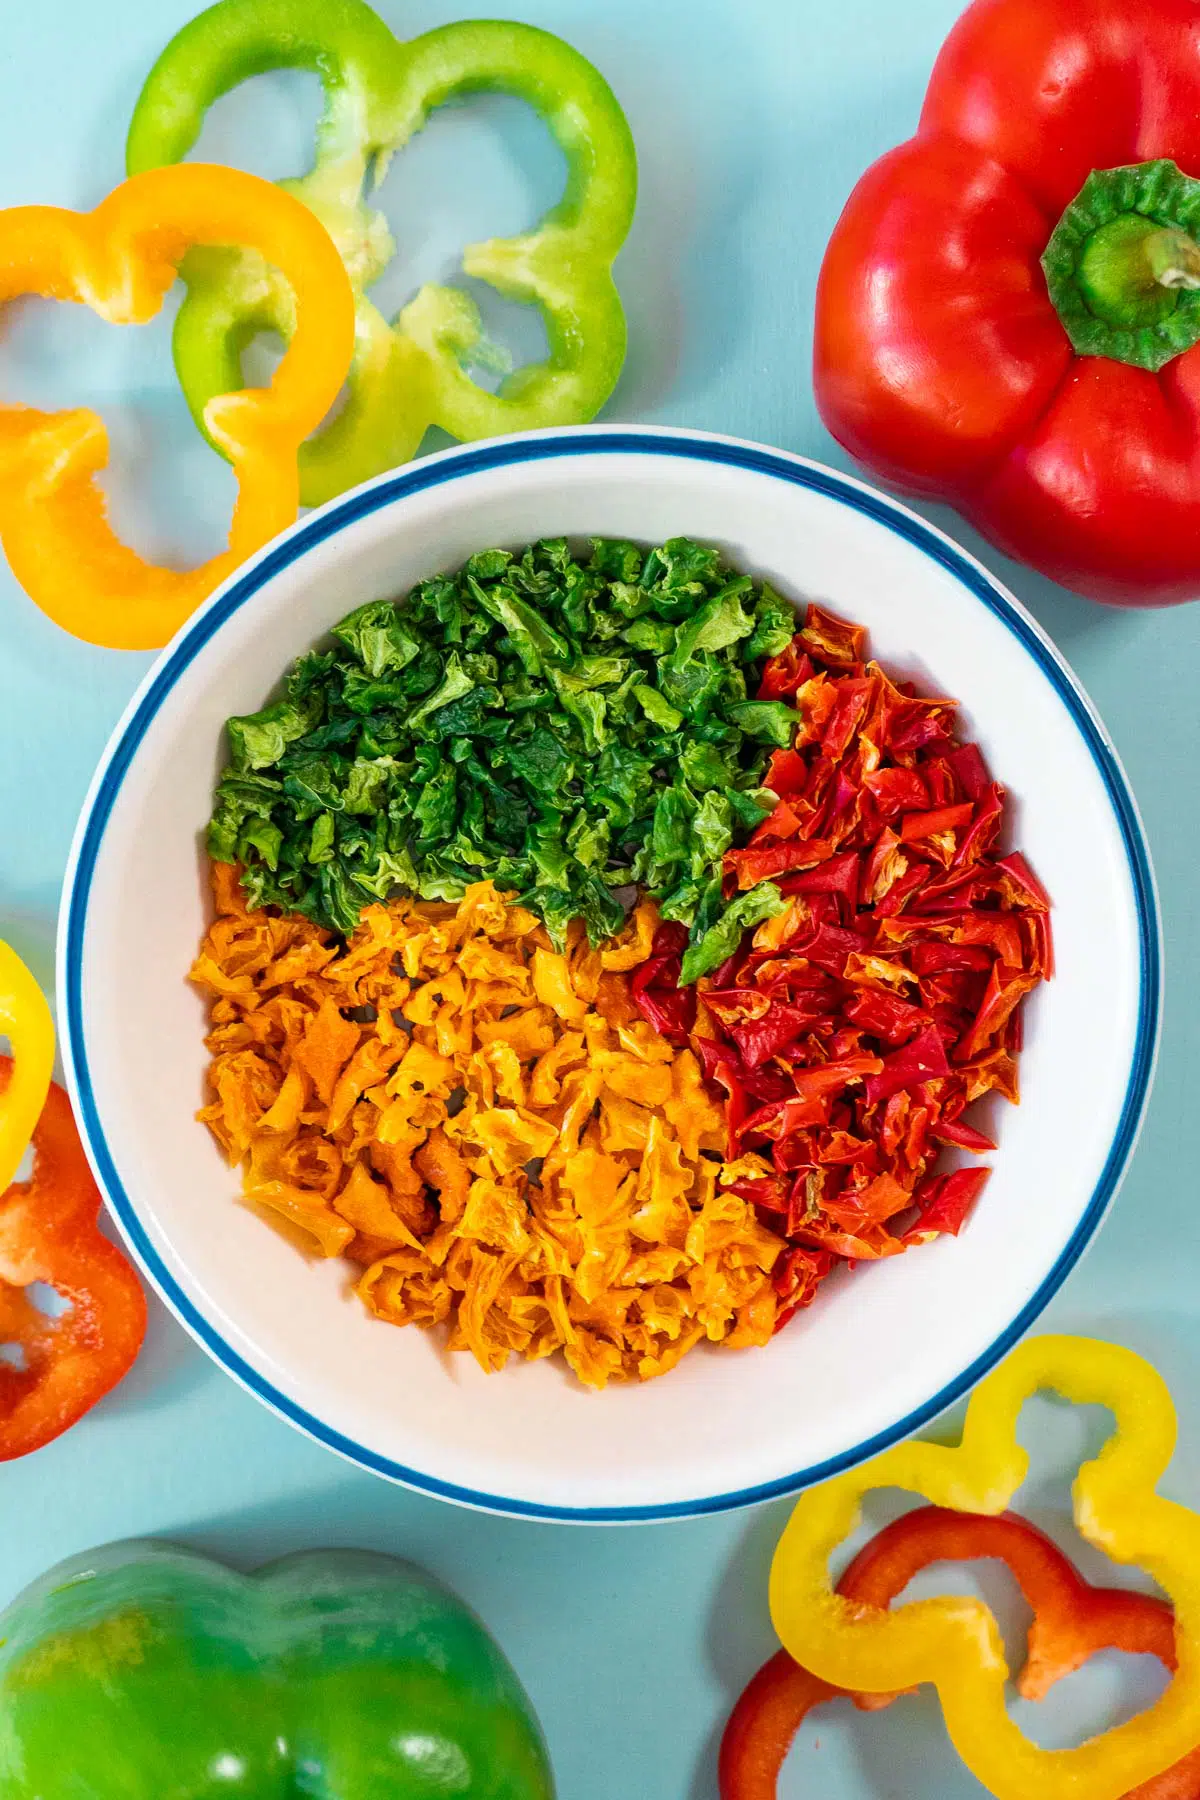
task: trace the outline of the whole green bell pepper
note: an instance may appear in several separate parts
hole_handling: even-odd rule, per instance
[[[513,1671],[482,1626],[457,1598],[424,1573],[390,1557],[349,1550],[292,1555],[249,1578],[167,1544],[117,1544],[62,1565],[29,1588],[0,1619],[0,1794],[11,1800],[325,1800],[553,1800],[553,1782],[538,1722]]]
[[[566,42],[531,25],[485,20],[454,23],[401,43],[363,0],[220,0],[177,33],[155,64],[137,104],[126,145],[129,173],[181,160],[196,141],[211,103],[252,75],[284,67],[311,69],[322,78],[324,105],[311,172],[281,184],[316,212],[342,254],[357,300],[357,347],[344,406],[300,451],[303,503],[317,504],[413,456],[430,424],[462,441],[592,418],[613,390],[624,359],[627,332],[611,266],[633,219],[637,178],[635,150],[625,117],[602,75]],[[569,173],[562,200],[529,233],[470,246],[461,268],[513,300],[539,305],[548,333],[549,357],[509,374],[494,394],[470,378],[469,369],[497,364],[473,299],[460,288],[429,284],[389,323],[366,294],[395,251],[386,219],[364,199],[364,189],[380,182],[390,159],[442,104],[480,91],[516,95],[540,114],[565,155]],[[242,387],[241,353],[262,329],[290,337],[292,305],[289,287],[254,251],[207,249],[190,253],[181,271],[189,289],[177,321],[174,346],[178,376],[198,425],[210,397]]]

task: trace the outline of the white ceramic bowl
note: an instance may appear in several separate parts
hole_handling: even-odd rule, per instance
[[[1150,1082],[1159,1010],[1159,936],[1152,876],[1134,804],[1106,733],[1068,668],[1022,607],[952,541],[872,489],[809,462],[725,438],[652,430],[595,428],[537,434],[444,453],[377,480],[305,519],[232,579],[168,648],[130,704],[96,776],[74,844],[60,931],[59,989],[67,1070],[90,1157],[121,1228],[153,1284],[216,1361],[287,1419],[359,1465],[449,1499],[516,1514],[587,1520],[658,1518],[726,1508],[796,1489],[859,1460],[920,1426],[972,1385],[1037,1316],[1095,1232],[1129,1157]],[[580,1389],[557,1362],[517,1365],[491,1377],[426,1333],[369,1319],[337,1262],[312,1264],[236,1200],[239,1184],[194,1116],[202,1097],[204,1004],[184,979],[207,919],[201,846],[228,715],[259,707],[289,662],[353,607],[461,562],[477,548],[555,535],[617,535],[651,543],[682,533],[721,545],[735,564],[868,625],[877,657],[930,690],[952,694],[1012,797],[1018,842],[1054,896],[1058,976],[1029,1003],[1021,1108],[999,1107],[995,1173],[964,1235],[838,1279],[765,1350],[696,1352],[664,1380],[597,1394]]]

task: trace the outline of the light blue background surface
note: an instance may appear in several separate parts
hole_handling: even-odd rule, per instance
[[[65,1440],[0,1472],[0,1604],[44,1567],[83,1547],[134,1533],[171,1536],[247,1565],[303,1544],[361,1543],[411,1554],[456,1584],[506,1644],[544,1719],[565,1800],[713,1800],[715,1739],[731,1699],[773,1644],[765,1610],[766,1566],[787,1507],[664,1527],[594,1530],[489,1520],[390,1488],[311,1445],[236,1389],[156,1306],[145,1356],[123,1387]],[[632,329],[628,368],[606,416],[729,431],[846,465],[814,415],[809,378],[812,295],[821,250],[847,192],[868,162],[913,127],[931,60],[958,7],[948,0],[525,0],[512,14],[567,34],[609,74],[633,125],[643,163],[639,220],[619,266]],[[1197,1223],[1196,848],[1200,815],[1195,776],[1200,610],[1120,615],[1092,607],[983,551],[1072,660],[1111,729],[1143,809],[1160,880],[1167,942],[1168,1002],[1159,1076],[1142,1144],[1102,1239],[1046,1315],[1050,1325],[1114,1336],[1150,1354],[1181,1401],[1182,1439],[1170,1491],[1200,1504],[1200,1407],[1192,1377],[1200,1344]],[[0,926],[48,978],[54,915],[73,822],[99,750],[149,659],[88,648],[53,628],[0,566]],[[232,490],[228,472],[195,437],[172,380],[166,319],[138,333],[108,327],[81,310],[25,301],[10,309],[0,343],[0,395],[42,404],[97,403],[112,426],[115,466],[109,485],[117,522],[146,553],[200,556],[220,543]],[[142,78],[167,37],[190,15],[190,0],[41,0],[0,10],[0,202],[91,206],[121,177],[124,129]],[[396,163],[382,195],[401,249],[380,296],[395,305],[422,279],[448,274],[457,243],[521,228],[555,195],[557,160],[516,105],[488,102],[438,119]],[[918,1700],[866,1719],[832,1710],[807,1729],[786,1773],[780,1800],[818,1793],[841,1800],[925,1795],[964,1800],[983,1791],[954,1764],[933,1706]],[[215,108],[201,150],[275,177],[301,171],[318,100],[315,79],[264,77]],[[1152,1677],[1113,1656],[1041,1710],[1047,1738],[1108,1723],[1124,1694],[1151,1692]],[[1031,1410],[1037,1517],[1062,1521],[1064,1480],[1096,1425],[1041,1404]],[[383,14],[406,36],[457,16],[455,0],[383,0]],[[971,549],[972,534],[932,509]],[[518,321],[517,348],[536,343]]]

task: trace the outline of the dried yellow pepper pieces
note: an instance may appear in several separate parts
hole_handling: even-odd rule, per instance
[[[345,382],[354,346],[354,300],[348,276],[325,230],[304,205],[272,184],[235,169],[188,163],[141,173],[120,185],[89,215],[41,205],[0,210],[0,302],[28,294],[83,303],[112,323],[143,323],[155,315],[187,249],[196,244],[251,246],[285,276],[294,299],[294,333],[269,387],[216,395],[203,410],[206,428],[234,468],[239,483],[228,548],[196,569],[177,571],[148,564],[113,534],[95,475],[108,461],[108,436],[101,418],[88,407],[48,413],[24,406],[0,406],[0,537],[17,580],[55,622],[84,640],[114,648],[144,649],[162,646],[197,606],[238,565],[296,519],[300,503],[296,459],[299,445],[321,423]]]
[[[1179,1760],[1200,1741],[1200,1516],[1155,1492],[1175,1447],[1176,1417],[1168,1388],[1150,1364],[1124,1347],[1085,1338],[1047,1335],[1026,1341],[977,1388],[968,1406],[960,1444],[952,1448],[910,1441],[800,1497],[779,1544],[770,1573],[772,1621],[787,1651],[815,1675],[842,1688],[893,1693],[928,1681],[936,1686],[951,1739],[965,1764],[998,1800],[1117,1800]],[[828,1558],[858,1523],[863,1495],[878,1488],[897,1487],[954,1510],[995,1515],[1003,1513],[1027,1474],[1028,1456],[1015,1437],[1022,1402],[1045,1387],[1076,1403],[1108,1406],[1117,1428],[1098,1456],[1081,1467],[1073,1488],[1075,1521],[1085,1539],[1117,1561],[1146,1569],[1174,1603],[1177,1671],[1164,1695],[1144,1713],[1075,1748],[1047,1750],[1034,1745],[1007,1715],[1005,1693],[1008,1672],[997,1622],[985,1603],[965,1596],[940,1596],[884,1611],[845,1599],[831,1589]]]

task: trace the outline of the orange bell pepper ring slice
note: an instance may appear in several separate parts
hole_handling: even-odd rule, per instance
[[[0,1097],[0,1195],[11,1185],[44,1108],[52,1076],[55,1052],[55,1031],[49,1005],[26,965],[6,943],[0,941],[0,1034],[8,1039],[15,1067]]]
[[[0,537],[14,573],[34,601],[61,627],[86,641],[112,648],[149,649],[164,645],[204,598],[245,560],[296,519],[299,508],[297,454],[300,444],[324,419],[346,380],[354,347],[354,299],[348,275],[329,236],[307,207],[269,182],[231,168],[182,163],[136,175],[119,186],[90,214],[39,205],[0,210],[0,302],[28,294],[83,303],[112,323],[144,323],[157,313],[185,252],[194,245],[243,245],[256,249],[285,276],[293,295],[295,332],[269,386],[214,396],[203,410],[206,427],[233,467],[239,484],[227,549],[194,570],[176,571],[149,564],[114,535],[95,475],[108,461],[108,436],[101,418],[88,407],[48,413],[24,406],[0,406]]]
[[[1084,1338],[1045,1336],[1026,1341],[979,1385],[969,1403],[959,1446],[907,1442],[800,1497],[778,1546],[771,1571],[770,1604],[776,1630],[788,1654],[824,1681],[857,1692],[896,1693],[928,1681],[936,1686],[950,1736],[963,1762],[998,1800],[1117,1800],[1186,1756],[1200,1741],[1200,1516],[1155,1492],[1175,1447],[1176,1415],[1167,1386],[1152,1366],[1127,1348]],[[1098,1456],[1081,1467],[1073,1487],[1075,1520],[1082,1537],[1117,1561],[1142,1568],[1154,1577],[1175,1607],[1177,1672],[1162,1698],[1137,1717],[1072,1749],[1045,1750],[1031,1742],[1007,1714],[1005,1688],[1008,1672],[997,1622],[984,1602],[946,1595],[883,1611],[834,1593],[830,1583],[828,1558],[857,1524],[865,1492],[895,1486],[955,1511],[1002,1514],[1027,1475],[1029,1458],[1015,1436],[1024,1399],[1045,1387],[1078,1404],[1104,1404],[1114,1415],[1117,1428]]]

